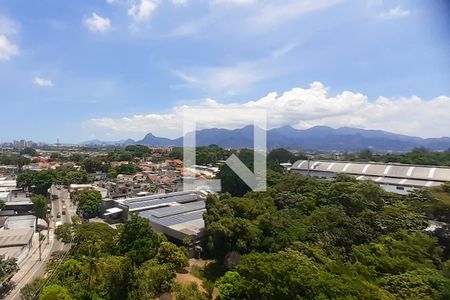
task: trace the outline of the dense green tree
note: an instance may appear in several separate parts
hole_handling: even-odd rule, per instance
[[[288,249],[277,253],[254,253],[242,256],[240,263],[236,267],[234,272],[229,272],[216,283],[222,300],[233,299],[340,299],[395,299],[390,294],[358,276],[344,276],[333,271],[330,266],[317,261],[301,252],[292,249]]]
[[[23,155],[36,156],[37,154],[36,150],[34,148],[30,148],[28,147],[26,148],[25,148],[21,150],[20,149],[20,154]]]
[[[48,210],[50,201],[49,200],[46,196],[40,195],[36,195],[31,198],[31,200],[33,204],[33,213],[37,218],[41,219],[45,220],[47,224],[47,228],[49,225],[50,220],[48,214]],[[37,219],[36,218],[36,223],[37,221]]]
[[[250,187],[236,174],[234,172],[228,165],[224,164],[220,168],[217,178],[220,179],[221,183],[222,192],[227,192],[235,196],[243,196],[246,192],[250,191]],[[253,150],[241,149],[237,156],[242,162],[248,168],[253,172],[254,154]]]
[[[130,153],[125,151],[120,153],[119,153],[117,157],[117,160],[120,161],[131,161],[133,157],[134,156]]]
[[[450,279],[444,277],[442,273],[433,268],[425,268],[421,269],[413,270],[396,275],[385,276],[380,282],[380,286],[389,291],[397,299],[411,300],[434,299],[449,299],[450,295]]]
[[[89,182],[89,178],[86,172],[84,171],[70,171],[66,173],[64,179],[63,178],[64,182],[65,185],[76,184],[84,184]]]
[[[121,227],[118,242],[120,253],[129,257],[134,265],[139,265],[148,260],[155,257],[160,246],[160,245],[165,239],[162,235],[155,233],[150,226],[149,220],[145,219],[133,214],[129,220],[125,222],[123,226]]]
[[[87,223],[83,224],[79,224],[74,226],[74,241],[73,250],[75,256],[91,256],[88,246],[94,244],[98,245],[98,254],[103,256],[113,254],[117,252],[117,247],[118,231],[106,224],[102,223]]]
[[[343,206],[349,215],[355,215],[360,213],[364,210],[368,209],[376,211],[382,208],[383,202],[383,198],[386,194],[377,184],[372,181],[363,181],[357,182],[353,180],[352,181],[348,181],[347,177],[338,177],[336,181],[331,185],[328,197],[328,199],[331,203]],[[343,182],[341,178],[345,178]]]
[[[443,191],[450,194],[450,183],[447,182],[447,183],[442,184],[441,188],[442,188]]]
[[[168,264],[161,264],[154,260],[149,260],[136,269],[133,278],[132,285],[133,285],[129,294],[129,299],[143,300],[146,299],[153,299],[162,293],[171,291],[175,277],[175,272]]]
[[[77,205],[77,210],[81,212],[84,216],[85,214],[89,217],[93,217],[97,216],[100,212],[101,207],[102,203],[102,197],[99,191],[92,190],[81,190],[72,194],[71,198]]]
[[[67,289],[61,286],[54,284],[55,285],[50,285],[45,287],[42,291],[40,295],[39,300],[56,300],[54,299],[63,300],[69,300],[73,299]]]
[[[149,153],[150,152],[148,147],[147,146],[139,145],[130,145],[125,147],[125,151],[130,152],[133,157],[145,158]]]
[[[96,157],[90,157],[88,158],[87,158],[82,161],[82,165],[84,169],[87,173],[94,173],[98,171],[102,172],[106,172],[108,170],[109,166],[109,165],[104,159]]]
[[[115,168],[116,173],[119,174],[129,175],[133,175],[141,171],[142,170],[135,165],[131,163],[127,163],[129,164],[124,164],[119,166]]]
[[[45,281],[45,279],[41,277],[37,277],[30,282],[25,285],[20,291],[20,295],[22,300],[35,300],[41,289],[44,285]]]
[[[159,247],[158,251],[155,258],[159,263],[163,264],[165,263],[169,265],[174,269],[178,271],[187,266],[188,262],[187,252],[182,248],[178,247],[174,244],[170,242],[162,242]]]
[[[63,157],[61,153],[53,152],[55,153],[51,153],[50,156],[49,162],[50,161],[58,161],[62,159]]]
[[[101,259],[99,263],[99,267],[102,278],[101,282],[101,289],[107,294],[106,298],[112,300],[118,300],[127,299],[128,290],[131,284],[131,280],[133,269],[129,260],[129,259],[123,256],[108,256]]]
[[[361,151],[357,154],[359,159],[362,160],[367,161],[371,161],[373,158],[373,154],[372,150],[368,149],[366,149]]]
[[[72,242],[73,236],[73,226],[69,223],[65,223],[60,225],[55,228],[55,234],[58,240],[59,240],[65,243],[69,243]]]
[[[268,161],[272,161],[278,163],[285,163],[289,162],[293,163],[298,160],[301,159],[305,159],[306,157],[302,155],[296,155],[293,153],[283,148],[278,148],[272,150],[268,153],[267,158]]]
[[[55,275],[54,283],[63,286],[69,290],[75,299],[85,299],[89,294],[89,271],[87,265],[75,259],[72,258],[68,260],[57,269]]]
[[[426,149],[422,148],[416,148],[409,152],[405,153],[390,153],[382,155],[373,155],[369,160],[384,162],[394,162],[407,164],[426,165],[441,165],[450,166],[450,151],[440,152],[431,152]],[[367,157],[363,156],[356,159],[366,161],[367,161]]]
[[[298,153],[300,154],[295,154],[292,152],[286,149],[282,148],[278,148],[270,151],[267,155],[267,166],[269,170],[272,170],[277,172],[281,172],[285,171],[281,165],[279,164],[284,163],[293,163],[299,160],[303,159],[307,159],[307,158],[304,154]]]
[[[443,255],[444,259],[449,259],[450,257],[450,224],[443,224],[443,225],[435,229],[432,233],[434,237],[436,237],[440,245],[443,247],[444,251]]]
[[[363,216],[365,222],[372,225],[375,228],[381,233],[386,234],[400,230],[404,230],[415,231],[424,230],[428,225],[427,219],[425,214],[410,206],[402,202],[391,205],[385,205],[382,211],[374,213],[366,212]]]
[[[414,232],[400,231],[383,237],[371,243],[360,245],[354,247],[352,253],[355,261],[367,267],[375,273],[375,275],[392,274],[392,275],[399,274],[412,270],[420,268],[434,268],[441,265],[442,255],[442,249],[434,238],[420,232]]]
[[[31,192],[38,194],[46,195],[48,194],[48,190],[52,184],[61,184],[68,185],[74,183],[86,183],[90,181],[85,171],[79,171],[75,169],[71,168],[58,168],[54,170],[42,170],[37,172],[29,171],[24,172],[18,175],[17,180],[17,186],[25,189]]]
[[[50,258],[47,262],[46,267],[46,272],[52,272],[56,271],[59,265],[64,263],[68,258],[68,252],[66,251],[60,250],[62,251],[56,251],[51,253],[51,257]]]
[[[225,160],[231,155],[232,151],[224,149],[216,145],[211,145],[207,146],[201,146],[195,148],[196,156],[196,164],[201,165],[217,164],[220,161]],[[179,147],[174,147],[169,154],[169,158],[174,159],[183,159],[183,148]]]
[[[0,164],[5,165],[15,165],[19,167],[20,168],[25,165],[29,164],[32,161],[28,158],[24,157],[20,155],[12,155],[8,156],[0,155]]]
[[[203,294],[195,283],[191,283],[189,284],[177,284],[174,289],[174,293],[176,298],[176,300],[206,300],[208,299],[205,294]]]
[[[12,258],[5,258],[5,256],[1,255],[0,256],[0,297],[2,296],[3,292],[5,292],[7,286],[15,272],[17,272],[18,271],[18,267],[16,261],[16,259]]]
[[[48,190],[53,183],[56,182],[56,177],[53,171],[47,170],[41,170],[43,171],[35,172],[29,171],[19,174],[17,178],[17,186],[37,194],[46,195],[48,194]]]
[[[78,153],[72,153],[70,156],[70,161],[77,162],[75,163],[80,163],[84,160],[85,156],[85,155]]]

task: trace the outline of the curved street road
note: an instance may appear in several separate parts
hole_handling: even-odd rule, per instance
[[[4,300],[20,300],[20,289],[35,278],[43,276],[45,273],[46,265],[50,258],[53,252],[64,250],[68,250],[70,246],[60,242],[55,238],[54,231],[57,222],[66,223],[71,223],[71,216],[76,215],[76,209],[70,202],[70,196],[67,189],[62,188],[58,190],[54,185],[50,189],[51,195],[57,195],[57,199],[51,201],[51,218],[48,245],[47,240],[43,241],[41,247],[42,253],[42,259],[40,262],[39,257],[38,235],[37,233],[33,239],[33,245],[27,257],[16,274],[12,278],[11,282],[14,287],[8,294]],[[66,214],[63,216],[63,206],[66,205]],[[58,212],[61,218],[57,218]]]

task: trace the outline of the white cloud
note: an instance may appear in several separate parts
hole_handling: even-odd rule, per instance
[[[253,4],[257,2],[256,0],[212,0],[211,3],[211,4],[215,5],[220,4],[240,5],[248,5]]]
[[[404,17],[410,15],[410,12],[411,11],[402,9],[400,6],[396,6],[398,7],[393,8],[386,12],[381,12],[379,15],[380,18],[385,19],[390,19]]]
[[[172,0],[172,4],[176,6],[186,6],[188,4],[188,0]]]
[[[321,10],[326,9],[342,2],[344,0],[317,0],[313,1],[305,0],[293,0],[291,1],[286,1],[273,3],[269,3],[260,6],[260,7],[253,11],[248,20],[247,25],[250,28],[256,31],[266,30],[287,22],[306,14]]]
[[[34,84],[41,87],[49,87],[53,86],[53,82],[49,79],[46,79],[38,76],[34,78]]]
[[[7,18],[3,17],[0,16],[0,34],[7,35],[17,34],[20,26],[15,22]]]
[[[228,108],[266,109],[268,116],[268,128],[291,125],[297,128],[307,128],[317,125],[327,125],[333,127],[348,126],[369,129],[379,129],[397,133],[426,137],[449,136],[450,120],[447,115],[450,110],[450,97],[442,96],[429,100],[425,100],[415,96],[398,98],[379,97],[371,102],[367,96],[360,93],[348,91],[332,96],[328,95],[327,89],[321,82],[315,82],[308,88],[294,88],[280,95],[274,92],[270,93],[258,100],[243,103],[225,104],[209,99],[196,105],[174,107],[172,112],[167,114],[159,114],[137,115],[115,119],[111,118],[98,118],[87,121],[84,125],[91,130],[99,132],[112,132],[114,136],[120,137],[135,136],[140,137],[149,132],[163,136],[180,136],[182,131],[182,108],[201,108],[205,109]],[[225,115],[227,114],[214,115],[213,110],[208,113],[198,115],[198,121],[203,123],[205,127],[239,128],[245,125],[246,116]]]
[[[138,0],[140,1],[135,1],[133,2],[128,10],[128,15],[132,16],[135,21],[139,22],[148,20],[156,9],[160,3],[160,1],[158,0]]]
[[[97,32],[105,32],[110,29],[111,25],[111,22],[109,18],[104,18],[100,16],[95,13],[92,13],[92,17],[86,18],[84,22],[90,31]]]
[[[17,45],[13,44],[5,35],[0,35],[0,61],[3,60],[9,60],[13,55],[17,55],[19,51]]]
[[[277,49],[276,50],[272,52],[272,57],[277,58],[281,57],[287,54],[293,50],[293,49],[297,47],[297,44],[295,43],[289,43],[282,47]]]
[[[210,11],[204,16],[176,26],[174,30],[170,31],[169,36],[182,36],[200,34],[198,33],[210,34],[212,30],[226,32],[233,35],[245,33],[246,34],[264,33],[276,29],[280,26],[295,20],[304,15],[327,9],[346,0],[287,0],[269,1],[247,0],[210,0]],[[232,15],[232,20],[229,19]]]
[[[175,74],[188,86],[214,92],[222,92],[230,94],[235,94],[250,87],[255,84],[262,81],[273,77],[278,74],[278,68],[269,60],[259,60],[257,61],[249,61],[241,62],[231,66],[199,68],[194,68],[182,71],[175,71]]]

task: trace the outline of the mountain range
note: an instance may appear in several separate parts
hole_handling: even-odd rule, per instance
[[[355,151],[369,148],[375,151],[385,152],[388,151],[409,151],[417,147],[424,147],[430,150],[437,151],[445,151],[450,149],[450,137],[432,138],[423,138],[392,133],[380,130],[370,130],[347,127],[343,127],[336,129],[326,126],[317,126],[306,129],[296,129],[290,126],[283,127],[267,130],[267,147],[270,149],[282,147],[287,148],[310,150],[335,151]],[[217,128],[205,129],[195,131],[197,146],[204,146],[215,144],[225,148],[253,148],[253,126],[247,126],[242,128],[233,130]],[[82,145],[112,146],[117,145],[132,145],[137,144],[158,147],[183,146],[183,137],[172,139],[156,136],[149,132],[143,139],[135,141],[131,139],[109,142],[97,140],[93,140],[82,143]],[[257,127],[256,130],[263,130]]]

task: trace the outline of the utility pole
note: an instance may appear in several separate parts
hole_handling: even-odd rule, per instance
[[[39,238],[38,236],[39,240],[39,261],[43,260],[41,258],[41,252],[42,236],[40,231],[39,234]]]
[[[47,214],[47,220],[46,218],[47,226],[47,245],[49,244],[49,240],[50,232],[49,234],[50,227],[51,215],[52,214],[48,215],[50,214]]]

